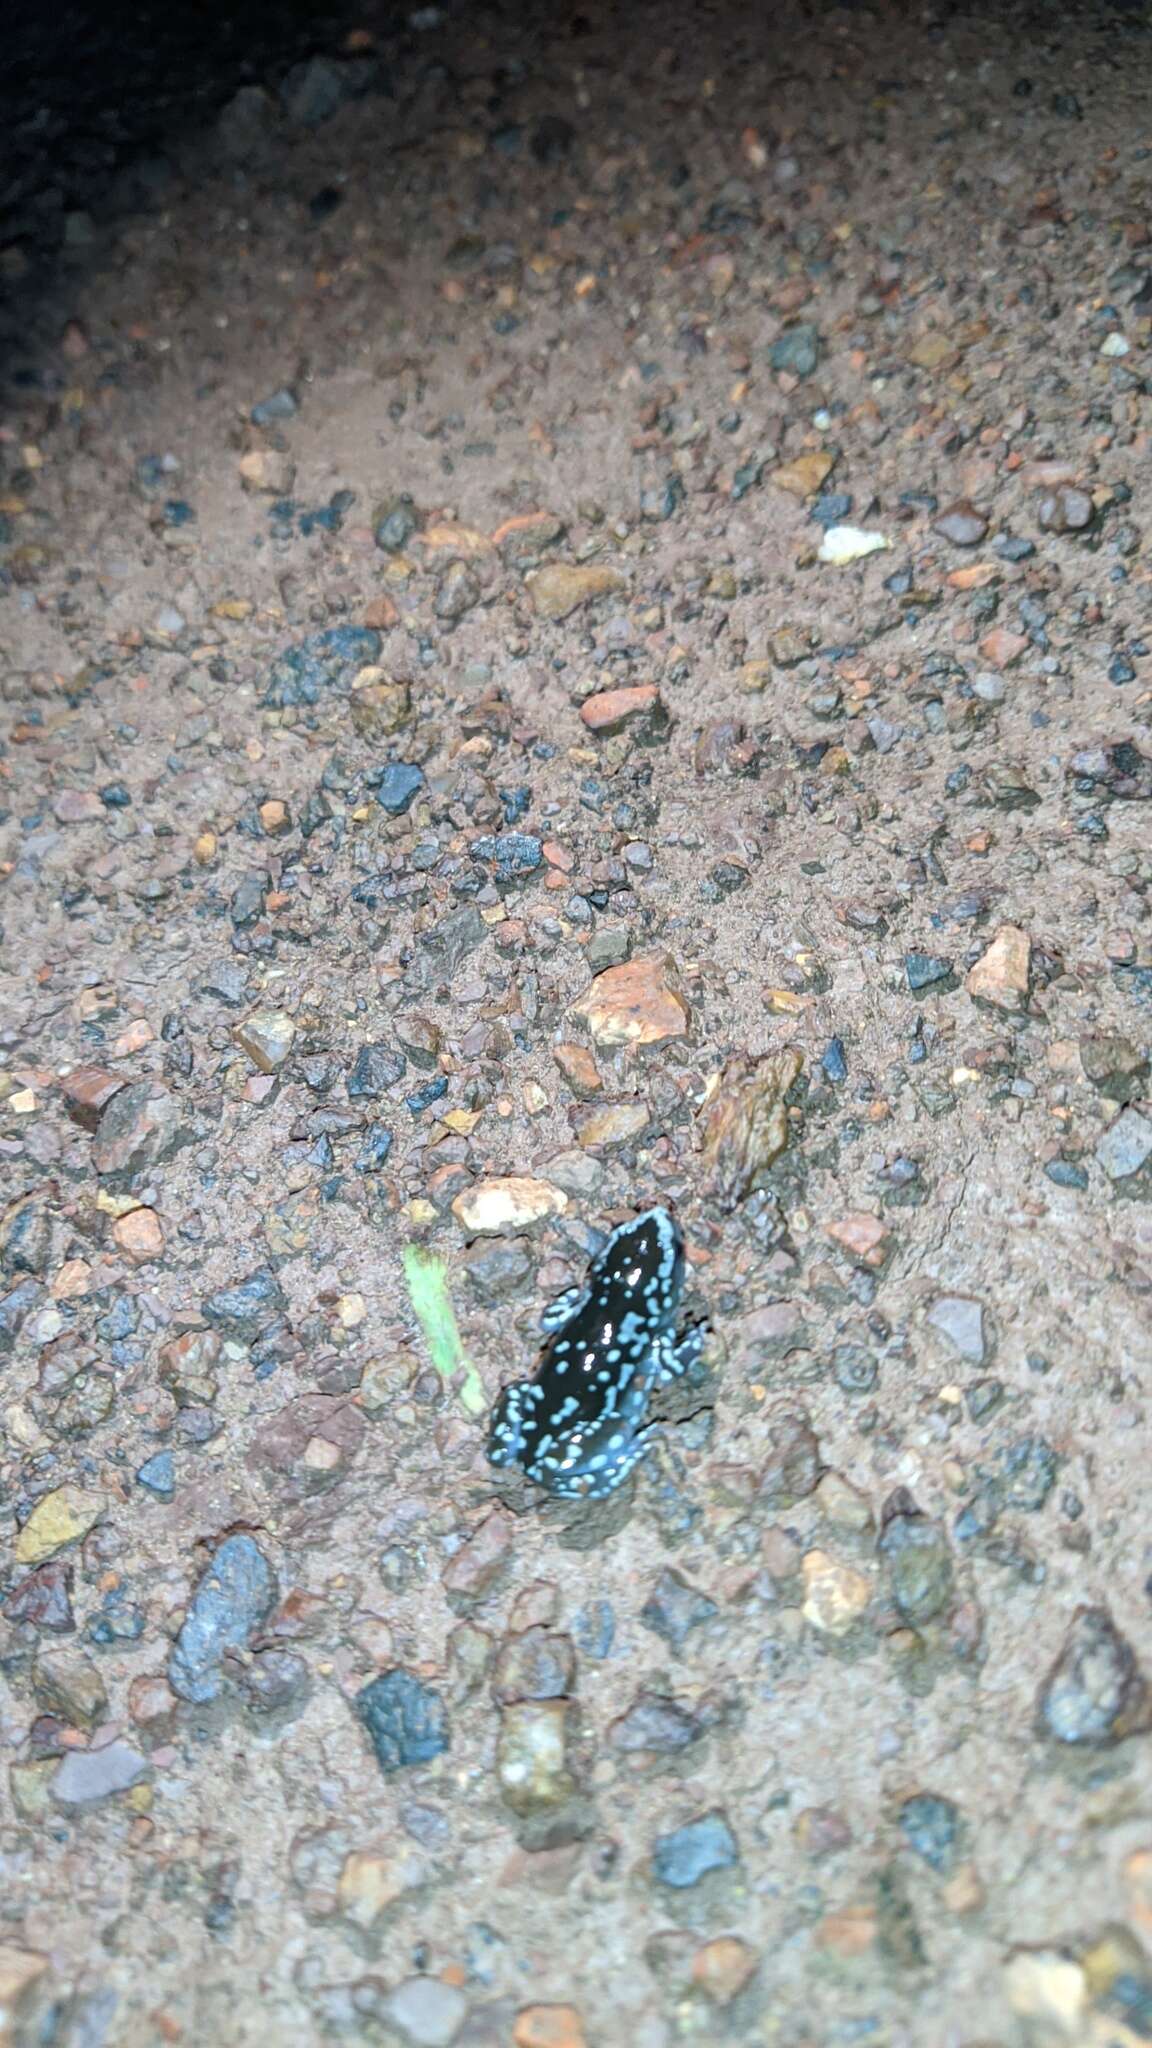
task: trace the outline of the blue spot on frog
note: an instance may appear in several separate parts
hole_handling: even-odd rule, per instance
[[[488,1439],[488,1457],[497,1466],[517,1466],[551,1495],[562,1498],[601,1498],[613,1492],[653,1446],[654,1426],[645,1422],[653,1388],[678,1377],[700,1359],[704,1325],[676,1333],[684,1270],[684,1241],[674,1218],[663,1208],[654,1208],[617,1227],[591,1262],[584,1283],[561,1294],[540,1318],[545,1340],[536,1374],[505,1387],[495,1404]]]

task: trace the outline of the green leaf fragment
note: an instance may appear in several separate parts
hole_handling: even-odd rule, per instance
[[[488,1400],[478,1372],[465,1353],[449,1293],[446,1262],[440,1255],[418,1244],[410,1244],[403,1251],[403,1266],[413,1309],[422,1330],[434,1367],[447,1382],[462,1374],[457,1392],[462,1405],[469,1414],[480,1415],[487,1410]]]

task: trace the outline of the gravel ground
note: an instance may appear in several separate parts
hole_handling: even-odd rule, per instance
[[[1152,1818],[1147,1391],[1152,1368],[1150,215],[1149,22],[1143,10],[786,9],[605,7],[361,20],[301,67],[269,66],[203,122],[54,212],[33,194],[0,255],[18,331],[0,425],[0,1352],[3,1470],[0,2040],[41,2048],[358,2041],[393,2048],[667,2048],[680,2041],[806,2048],[1127,2048],[1152,2037]],[[485,1456],[485,1411],[504,1382],[532,1372],[544,1302],[581,1276],[609,1228],[649,1204],[675,1211],[688,1245],[687,1309],[711,1324],[704,1363],[664,1396],[656,1452],[604,1501],[557,1500]]]

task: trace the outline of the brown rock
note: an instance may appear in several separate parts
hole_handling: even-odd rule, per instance
[[[733,1209],[763,1184],[771,1167],[788,1145],[789,1119],[784,1099],[799,1077],[803,1063],[802,1053],[790,1047],[755,1060],[741,1055],[727,1062],[715,1093],[705,1107],[703,1153],[714,1193],[724,1208]]]
[[[563,2004],[536,2004],[522,2009],[517,2015],[513,2030],[514,2048],[587,2048],[587,2041],[580,2013],[574,2006]]]
[[[253,449],[241,457],[239,471],[242,486],[247,491],[285,497],[290,495],[295,479],[295,464],[287,454],[275,450]]]
[[[501,1645],[492,1679],[493,1695],[501,1706],[537,1700],[562,1699],[572,1694],[575,1681],[575,1654],[570,1637],[537,1624],[508,1637]]]
[[[628,731],[635,737],[657,738],[667,727],[668,719],[657,685],[644,684],[597,693],[585,699],[580,711],[581,720],[589,731],[600,738]]]
[[[862,1212],[848,1215],[826,1226],[826,1235],[844,1250],[854,1263],[870,1270],[881,1270],[892,1250],[892,1241],[889,1233],[880,1219],[868,1213]]]
[[[32,2039],[31,2028],[41,1996],[47,1989],[49,1966],[48,1956],[5,1942],[0,1944],[0,2048],[16,2048]]]
[[[610,968],[595,977],[587,991],[570,1006],[569,1014],[585,1023],[595,1043],[608,1048],[625,1047],[638,1050],[687,1037],[690,1021],[689,1005],[675,985],[675,966],[670,956],[659,954],[643,956]]]
[[[111,1098],[100,1117],[93,1146],[93,1165],[101,1176],[128,1177],[160,1162],[186,1141],[188,1134],[182,1127],[179,1105],[169,1091],[157,1080],[149,1079],[123,1088]]]
[[[408,682],[390,679],[381,669],[369,667],[359,672],[354,681],[349,706],[352,723],[358,734],[365,739],[378,739],[399,730],[411,717],[411,691]]]
[[[139,1675],[131,1681],[128,1693],[128,1712],[133,1723],[148,1737],[157,1742],[166,1742],[173,1732],[180,1709],[180,1702],[163,1676],[159,1674]]]
[[[77,1649],[67,1648],[52,1651],[38,1659],[33,1675],[33,1690],[38,1703],[43,1711],[57,1716],[71,1727],[89,1730],[107,1718],[108,1700],[102,1676],[93,1661]]]
[[[88,1132],[96,1129],[101,1113],[116,1094],[127,1085],[126,1077],[97,1066],[89,1066],[76,1069],[61,1082],[69,1117]]]
[[[979,643],[980,655],[996,669],[1003,670],[1013,667],[1026,651],[1029,643],[1026,636],[1012,632],[1004,627],[995,627]]]
[[[118,1248],[136,1265],[147,1264],[160,1258],[164,1250],[164,1235],[159,1216],[152,1208],[140,1207],[129,1211],[113,1223],[111,1235]]]
[[[965,987],[974,1001],[1007,1014],[1022,1014],[1027,1008],[1031,982],[1031,940],[1020,927],[1006,924],[1000,927],[988,948],[966,977]]]
[[[813,1938],[817,1948],[826,1950],[845,1959],[853,1959],[866,1954],[876,1943],[879,1932],[879,1923],[876,1911],[869,1906],[853,1906],[829,1914],[816,1925]]]
[[[806,1808],[798,1815],[793,1826],[793,1834],[803,1853],[815,1862],[849,1847],[853,1839],[851,1828],[842,1815],[836,1809],[825,1807]]]
[[[755,1951],[737,1936],[720,1936],[704,1944],[697,1950],[692,1963],[693,1986],[713,2004],[721,2007],[729,2005],[749,1983],[756,1970],[758,1961]]]
[[[541,618],[560,622],[577,609],[597,597],[625,590],[626,579],[617,571],[604,564],[574,565],[552,563],[536,571],[526,579],[534,609]]]
[[[272,837],[282,836],[291,829],[291,817],[287,804],[278,799],[267,799],[259,805],[259,815],[262,828],[266,835]]]
[[[575,1095],[585,1099],[592,1097],[601,1091],[604,1084],[593,1057],[587,1048],[574,1044],[563,1043],[552,1047],[552,1057]]]
[[[472,1235],[513,1235],[522,1230],[529,1230],[567,1209],[568,1198],[562,1191],[546,1182],[523,1176],[506,1176],[487,1179],[466,1188],[451,1203],[452,1213],[465,1231]]]
[[[770,1415],[768,1429],[770,1453],[761,1477],[759,1492],[762,1503],[774,1508],[786,1508],[810,1496],[818,1486],[823,1470],[818,1441],[808,1416],[803,1410],[782,1405]]]
[[[609,1149],[631,1143],[647,1129],[651,1121],[650,1112],[643,1102],[633,1101],[606,1105],[598,1109],[581,1123],[576,1134],[579,1145],[586,1148],[600,1148]]]
[[[835,465],[835,456],[823,451],[810,451],[772,471],[772,480],[777,487],[803,499],[815,494],[827,479]]]
[[[250,1464],[290,1477],[304,1492],[313,1493],[324,1489],[343,1474],[357,1454],[364,1435],[365,1421],[361,1411],[341,1396],[305,1395],[287,1403],[257,1431],[248,1455]]]
[[[485,1597],[503,1574],[509,1561],[511,1545],[511,1525],[506,1515],[495,1509],[486,1516],[452,1559],[443,1574],[443,1585],[450,1599],[458,1606],[468,1605]]]
[[[272,1074],[284,1063],[292,1049],[295,1033],[295,1023],[287,1013],[279,1010],[260,1010],[233,1028],[233,1038],[263,1074]]]

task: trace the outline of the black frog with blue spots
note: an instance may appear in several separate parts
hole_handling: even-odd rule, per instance
[[[584,1283],[565,1292],[550,1305],[541,1320],[546,1339],[535,1376],[507,1385],[496,1402],[489,1431],[488,1457],[497,1466],[517,1466],[551,1495],[561,1498],[602,1498],[615,1490],[652,1447],[655,1427],[646,1421],[653,1388],[678,1377],[697,1362],[702,1348],[703,1325],[676,1332],[684,1272],[684,1244],[678,1225],[666,1209],[652,1208],[614,1230],[590,1264]]]

